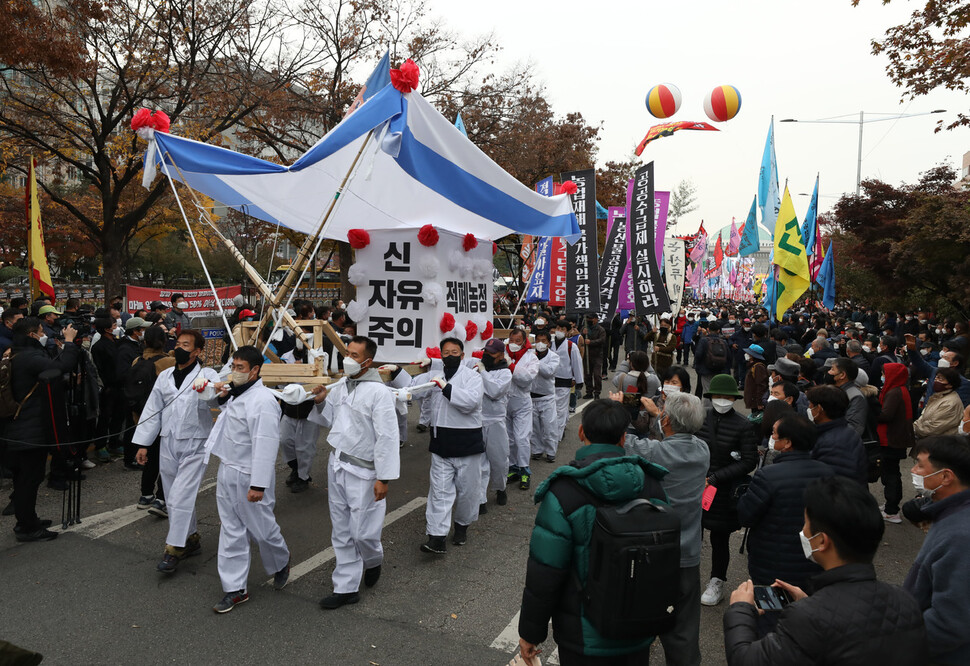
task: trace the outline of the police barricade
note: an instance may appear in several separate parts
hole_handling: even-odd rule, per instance
[[[225,336],[226,330],[221,316],[214,315],[212,316],[198,316],[190,318],[190,323],[192,328],[201,332],[206,342],[203,352],[203,365],[220,369],[223,365],[223,357],[227,342]]]

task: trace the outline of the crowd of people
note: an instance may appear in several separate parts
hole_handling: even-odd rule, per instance
[[[2,420],[3,466],[15,484],[5,515],[15,514],[17,541],[45,541],[58,536],[35,512],[40,483],[63,490],[98,465],[117,460],[139,475],[138,506],[170,522],[158,571],[169,575],[202,547],[196,521],[196,497],[210,454],[220,458],[216,495],[220,519],[218,566],[224,596],[212,609],[223,614],[247,600],[251,539],[258,544],[264,568],[281,590],[289,580],[289,549],[274,516],[277,457],[291,468],[286,484],[294,494],[309,488],[319,436],[328,442],[327,480],[334,553],[333,592],[319,603],[327,610],[358,602],[360,587],[378,584],[383,560],[381,534],[390,484],[400,477],[400,446],[408,439],[408,405],[418,410],[418,432],[428,432],[430,454],[425,553],[438,558],[469,542],[469,530],[491,504],[506,505],[509,488],[532,489],[532,464],[555,465],[569,417],[582,399],[581,449],[570,464],[557,466],[535,491],[536,515],[519,626],[523,658],[535,657],[552,621],[562,664],[643,663],[656,635],[670,664],[699,664],[700,606],[731,602],[723,620],[729,663],[807,663],[888,660],[892,663],[969,663],[970,645],[958,629],[970,620],[961,586],[970,521],[970,382],[963,371],[970,337],[966,324],[921,311],[898,314],[848,307],[829,313],[795,312],[772,324],[763,310],[749,304],[699,302],[672,316],[567,316],[559,309],[533,306],[518,316],[495,309],[495,327],[511,329],[472,354],[458,338],[444,338],[433,357],[416,359],[417,374],[393,364],[378,366],[375,341],[359,335],[341,304],[293,303],[296,319],[326,318],[345,342],[346,354],[328,353],[345,379],[304,392],[273,392],[259,377],[266,362],[306,362],[309,351],[289,332],[261,331],[260,344],[227,351],[219,368],[204,367],[205,338],[192,327],[179,294],[169,303],[153,303],[148,311],[124,312],[121,299],[90,313],[69,299],[62,311],[50,300],[11,302],[0,316],[1,390],[9,416]],[[651,635],[616,637],[585,612],[594,519],[601,507],[640,499],[668,507],[679,520],[679,564],[667,579],[676,582],[675,622]],[[886,528],[905,519],[929,531],[902,589],[877,581],[872,562]],[[731,535],[743,529],[749,579],[731,592],[728,585]],[[758,610],[755,592],[767,588],[783,591],[789,605],[783,613]],[[702,587],[700,553],[705,531],[711,547],[711,575]],[[239,300],[230,324],[257,319],[256,308]],[[910,454],[913,492],[904,492],[901,471]],[[886,501],[880,508],[868,487],[881,482]]]

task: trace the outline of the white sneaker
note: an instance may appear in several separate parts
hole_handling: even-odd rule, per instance
[[[887,514],[883,509],[881,512],[882,516],[886,522],[894,524],[901,524],[902,520],[898,514]]]
[[[87,470],[95,468],[96,464],[91,461],[85,458],[80,465],[81,468]]]
[[[725,581],[715,577],[711,577],[706,589],[701,597],[701,604],[707,606],[717,606],[723,599],[723,588]]]

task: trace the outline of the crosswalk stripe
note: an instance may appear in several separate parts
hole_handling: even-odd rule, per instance
[[[332,547],[328,548],[291,567],[289,579],[290,582],[298,579],[330,561],[336,556]],[[426,505],[427,497],[423,496],[415,498],[387,514],[383,524],[385,528],[414,510]],[[272,583],[272,578],[267,581],[267,585]]]

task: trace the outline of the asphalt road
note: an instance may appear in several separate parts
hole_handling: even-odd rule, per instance
[[[216,458],[209,464],[197,505],[204,553],[184,562],[170,578],[154,571],[164,545],[167,523],[133,507],[138,497],[139,474],[125,470],[119,461],[89,471],[83,486],[83,522],[66,530],[53,542],[20,545],[13,537],[13,516],[0,519],[0,638],[42,653],[49,664],[182,663],[412,665],[506,664],[517,644],[516,624],[535,509],[530,492],[511,489],[506,507],[494,506],[470,529],[468,543],[436,558],[418,551],[424,540],[424,501],[428,487],[427,434],[416,433],[417,409],[412,410],[409,441],[402,451],[402,479],[391,485],[384,539],[386,558],[379,585],[362,592],[360,604],[323,612],[316,602],[331,591],[332,554],[330,550],[325,467],[326,445],[321,438],[311,489],[294,495],[282,484],[290,469],[278,464],[276,516],[292,553],[293,579],[281,593],[273,590],[255,551],[249,580],[250,601],[225,615],[214,614],[210,607],[223,596],[215,564],[219,524],[215,500]],[[889,525],[875,564],[880,579],[901,584],[924,535],[912,525]],[[724,663],[721,620],[727,602],[702,610],[701,650],[706,664]],[[728,586],[731,590],[747,578],[745,555],[737,555],[741,532],[734,534]],[[38,503],[40,516],[60,520],[61,494],[42,486]],[[579,415],[571,417],[558,459],[567,463],[578,448]],[[542,462],[534,464],[533,490],[556,466]],[[702,577],[709,573],[710,549],[705,541],[702,553]],[[543,647],[547,662],[556,663],[552,638]],[[652,652],[653,663],[664,663],[659,641]],[[903,460],[904,487],[908,488],[908,463]],[[869,488],[882,501],[881,484]]]

